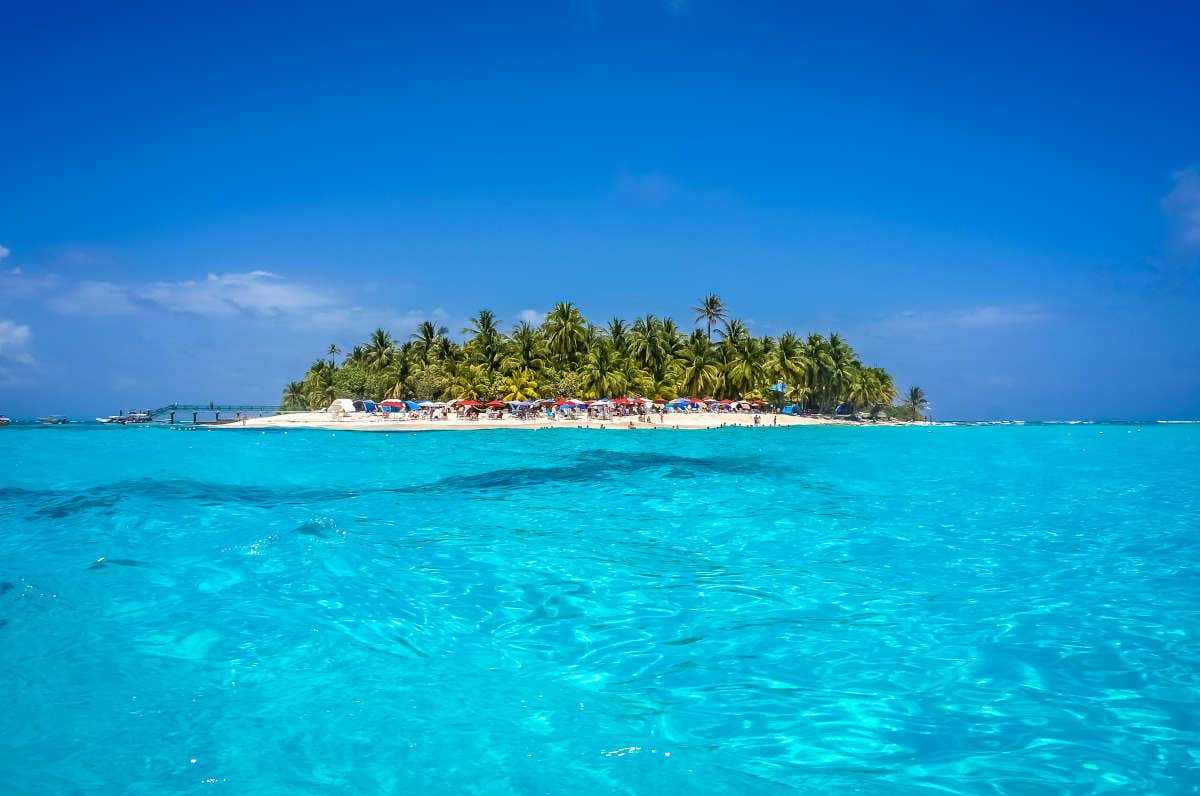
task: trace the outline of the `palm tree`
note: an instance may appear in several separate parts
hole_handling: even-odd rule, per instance
[[[293,381],[288,383],[283,392],[281,404],[281,408],[286,409],[302,409],[307,408],[306,384],[302,381]]]
[[[661,332],[661,323],[657,317],[652,314],[648,314],[634,321],[629,333],[628,355],[643,367],[654,373],[659,372],[662,367],[665,356],[663,344],[664,338]]]
[[[303,382],[304,386],[305,403],[309,409],[319,409],[329,406],[337,396],[333,384],[333,369],[325,359],[316,359],[310,367]]]
[[[429,358],[440,338],[448,334],[448,329],[443,326],[437,326],[434,322],[427,320],[419,324],[416,331],[410,337],[416,344],[423,364],[428,364]]]
[[[543,332],[550,350],[570,363],[576,362],[584,347],[586,336],[585,321],[579,309],[571,302],[558,302],[547,315],[543,328]]]
[[[615,317],[607,323],[606,330],[609,338],[618,352],[624,355],[628,353],[629,335],[629,325],[619,317]]]
[[[335,343],[331,343],[327,349],[327,353],[330,357],[330,362],[331,366],[336,367],[336,357],[342,353],[340,348]]]
[[[469,326],[461,331],[470,336],[466,344],[470,349],[471,355],[481,363],[489,373],[493,373],[499,366],[501,362],[503,337],[500,333],[495,314],[489,310],[483,309],[478,312],[476,316],[469,319]]]
[[[791,332],[785,332],[774,345],[768,356],[769,378],[774,382],[782,382],[790,386],[802,386],[807,369],[803,345],[797,336]]]
[[[905,397],[903,405],[910,408],[920,415],[928,408],[929,404],[927,397],[922,388],[914,386],[910,388]]]
[[[766,369],[767,363],[765,345],[761,339],[746,336],[730,345],[727,349],[725,373],[727,397],[743,397],[757,390],[766,384]]]
[[[503,369],[510,373],[517,370],[524,370],[535,373],[543,368],[545,364],[543,339],[537,329],[527,322],[521,321],[514,328],[509,337],[508,347],[508,353],[502,364]]]
[[[378,327],[372,334],[363,351],[363,357],[364,363],[368,368],[376,370],[383,370],[389,367],[392,363],[395,353],[394,343],[389,333]]]
[[[733,319],[726,322],[724,333],[724,342],[735,343],[735,344],[751,336],[748,328],[745,323],[738,319]]]
[[[728,316],[728,311],[720,298],[715,293],[709,293],[700,300],[697,306],[691,308],[694,313],[696,322],[704,320],[706,324],[706,338],[711,342],[712,329],[714,325],[726,320]]]
[[[504,400],[511,401],[526,401],[538,397],[538,385],[529,369],[519,369],[510,374],[501,386],[501,390],[504,394]]]
[[[592,396],[598,398],[617,395],[625,390],[628,382],[621,370],[620,358],[610,341],[605,340],[592,347],[588,353],[582,372],[585,386]]]
[[[465,364],[459,366],[452,375],[444,397],[448,399],[459,398],[463,399],[488,400],[493,399],[491,378],[485,368],[481,365]]]
[[[717,393],[721,386],[722,372],[718,359],[706,335],[697,329],[689,338],[682,350],[680,360],[682,367],[681,379],[684,392],[694,396],[700,396]],[[676,397],[663,395],[658,397]]]
[[[461,349],[456,346],[448,337],[443,335],[437,338],[434,354],[436,359],[440,362],[444,362],[457,359],[461,353]]]

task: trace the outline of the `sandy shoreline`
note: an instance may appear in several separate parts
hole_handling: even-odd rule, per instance
[[[499,420],[482,419],[471,421],[454,417],[436,420],[397,420],[371,415],[345,415],[337,417],[323,410],[247,419],[243,421],[214,427],[227,429],[306,428],[374,432],[461,431],[489,429],[524,429],[569,428],[635,430],[699,430],[738,426],[754,427],[754,416],[749,414],[678,413],[655,418],[653,423],[639,422],[636,417],[602,420],[558,420],[536,419],[520,420],[509,417]],[[762,414],[760,427],[837,426],[904,425],[897,423],[861,423],[813,417],[796,417],[788,415]]]

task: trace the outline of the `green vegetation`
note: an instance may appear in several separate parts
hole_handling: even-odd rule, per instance
[[[426,320],[402,343],[384,329],[376,329],[367,341],[355,347],[338,366],[336,344],[312,363],[302,382],[290,382],[283,391],[284,408],[324,409],[336,398],[524,400],[540,397],[592,398],[627,394],[669,399],[679,396],[763,399],[798,404],[811,411],[829,412],[845,401],[872,412],[917,415],[929,404],[920,388],[911,389],[903,408],[891,406],[898,394],[892,376],[883,369],[864,365],[844,338],[837,334],[800,336],[788,331],[776,338],[752,336],[743,321],[731,318],[719,296],[708,294],[692,310],[701,328],[686,332],[671,319],[648,314],[629,323],[616,317],[601,326],[589,322],[572,302],[559,302],[538,326],[521,321],[505,334],[493,312],[484,309],[470,319],[461,343],[450,340],[448,328]],[[780,381],[788,386],[782,396],[770,388]]]

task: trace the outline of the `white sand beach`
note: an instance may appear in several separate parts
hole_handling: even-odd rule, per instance
[[[690,412],[650,416],[652,422],[643,422],[637,417],[615,417],[609,420],[583,419],[547,419],[543,417],[522,420],[506,414],[500,419],[465,419],[452,413],[446,419],[398,419],[398,415],[388,416],[360,413],[333,414],[327,411],[284,413],[267,417],[255,418],[215,427],[220,428],[316,428],[353,431],[384,432],[503,429],[524,429],[533,430],[557,428],[615,429],[622,430],[699,430],[738,426],[754,427],[754,414],[730,413]],[[858,423],[826,418],[764,413],[760,415],[761,427],[819,426],[824,425],[851,426],[885,425],[885,423]]]

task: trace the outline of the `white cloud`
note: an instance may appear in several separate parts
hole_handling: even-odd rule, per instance
[[[1174,173],[1172,190],[1163,198],[1161,204],[1170,226],[1174,245],[1184,252],[1200,251],[1200,168],[1193,166]]]
[[[111,317],[132,315],[156,310],[208,318],[230,318],[241,317],[283,321],[311,328],[355,330],[380,326],[398,331],[409,330],[422,320],[446,321],[448,314],[440,306],[430,311],[414,310],[400,313],[388,308],[359,306],[337,291],[322,285],[297,281],[263,270],[208,275],[203,279],[156,283],[148,285],[91,280],[70,284],[57,275],[27,276],[15,270],[0,271],[0,301],[26,299],[44,300],[46,308],[63,315],[89,317]]]
[[[28,349],[32,336],[30,328],[24,324],[20,324],[8,319],[0,319],[0,362],[4,362],[20,364],[33,364],[33,358]]]
[[[517,319],[533,325],[540,324],[545,316],[545,312],[533,309],[523,309],[516,316]]]
[[[1038,307],[1012,307],[984,306],[975,308],[944,311],[907,311],[884,319],[877,324],[882,330],[894,333],[916,333],[940,330],[989,330],[1031,326],[1051,320],[1053,315]]]
[[[0,244],[0,261],[2,261],[9,256],[10,250],[4,246]]]
[[[132,314],[138,309],[127,288],[110,282],[96,281],[83,281],[63,293],[52,297],[47,303],[48,307],[58,313],[69,315],[96,316],[115,316]]]
[[[38,297],[58,287],[60,280],[55,275],[41,276],[32,276],[24,274],[18,266],[7,270],[0,270],[0,302],[7,301],[16,301]]]
[[[213,317],[246,314],[264,316],[275,316],[325,312],[338,308],[342,304],[331,294],[300,283],[293,282],[267,271],[252,271],[247,273],[209,274],[204,280],[169,283],[160,282],[138,291],[137,296],[171,311]]]

